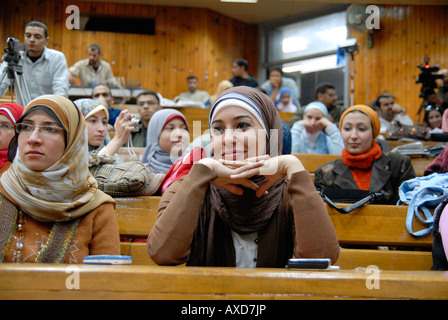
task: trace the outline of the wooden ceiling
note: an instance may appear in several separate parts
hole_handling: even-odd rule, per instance
[[[365,4],[392,5],[446,5],[448,0],[354,0],[350,1],[330,0],[311,0],[307,1],[299,0],[258,0],[257,4],[245,3],[238,3],[222,2],[219,0],[92,0],[98,2],[108,2],[140,4],[170,6],[206,8],[234,18],[243,22],[256,24],[260,23],[267,22],[320,10],[327,9],[335,5],[357,3]]]

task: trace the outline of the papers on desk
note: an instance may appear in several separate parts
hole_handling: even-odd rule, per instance
[[[412,142],[395,147],[392,151],[392,152],[396,152],[407,155],[422,155],[430,157],[435,157],[442,152],[446,144],[447,143],[439,143],[434,145],[428,146],[424,146],[422,142],[420,141],[416,141],[418,142]]]

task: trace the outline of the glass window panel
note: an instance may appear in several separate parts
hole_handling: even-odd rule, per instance
[[[332,51],[336,51],[338,45],[347,39],[346,12],[339,12],[324,16],[291,24],[274,29],[269,32],[269,61],[275,61],[302,57]]]

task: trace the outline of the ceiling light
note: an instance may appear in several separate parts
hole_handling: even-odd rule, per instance
[[[222,2],[226,2],[241,3],[256,3],[259,1],[257,0],[219,0]]]

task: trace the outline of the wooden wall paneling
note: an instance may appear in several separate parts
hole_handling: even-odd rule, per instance
[[[387,92],[393,94],[396,98],[396,102],[406,108],[409,115],[413,118],[415,123],[418,119],[417,113],[423,100],[419,96],[421,85],[415,83],[420,71],[416,66],[424,63],[424,57],[429,56],[431,65],[439,64],[441,68],[448,68],[448,49],[446,37],[448,26],[448,6],[380,6],[382,13],[379,30],[373,30],[373,48],[366,48],[367,33],[350,29],[350,36],[358,39],[359,51],[355,57],[355,103],[369,103],[382,93]]]
[[[4,42],[8,36],[13,36],[23,41],[24,26],[31,20],[41,20],[49,26],[50,42],[48,47],[63,51],[69,66],[86,57],[87,46],[94,41],[102,46],[102,58],[111,64],[115,76],[124,78],[129,85],[139,83],[143,89],[150,89],[160,92],[164,97],[172,99],[186,89],[186,77],[192,73],[199,77],[201,89],[213,93],[219,81],[231,77],[232,60],[243,55],[251,62],[251,73],[256,76],[258,43],[251,42],[249,50],[246,38],[257,39],[257,26],[240,22],[207,9],[157,6],[100,2],[57,0],[49,0],[37,2],[20,2],[10,3],[11,12],[2,12],[1,33]],[[92,14],[143,17],[154,17],[156,21],[156,35],[135,35],[118,33],[71,30],[66,28],[65,21],[68,16],[65,12],[67,5],[77,5],[82,16]]]

